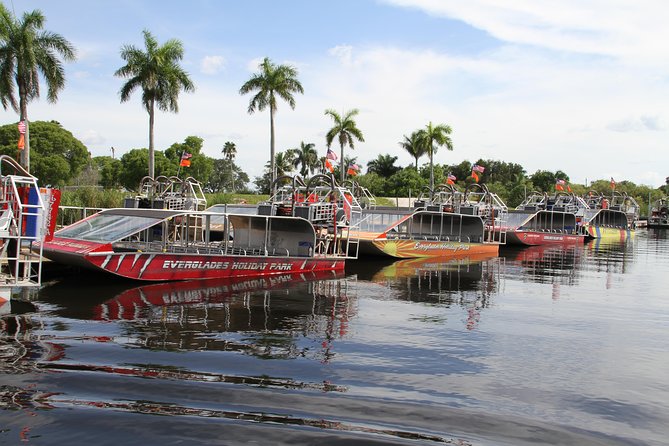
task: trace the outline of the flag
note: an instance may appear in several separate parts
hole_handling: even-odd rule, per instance
[[[476,163],[473,167],[472,165],[472,171],[477,171],[475,172],[483,173],[485,171],[485,167],[481,166],[477,164]]]
[[[18,149],[23,150],[25,147],[25,140],[24,135],[22,132],[19,137],[18,144]]]
[[[335,161],[338,159],[336,153],[330,149],[328,147],[326,158],[331,160]]]
[[[572,190],[569,184],[567,184],[567,191],[571,193],[572,191]]]
[[[479,177],[475,171],[472,171],[471,176],[475,181],[476,182],[478,183],[479,179]]]
[[[190,167],[191,162],[190,159],[192,156],[192,154],[185,152],[184,151],[181,157],[180,166],[186,167]]]
[[[613,177],[611,177],[610,184],[611,189],[615,189],[616,185],[616,183]]]
[[[556,180],[555,189],[559,191],[564,191],[564,187],[566,183],[565,180],[559,179]]]
[[[334,171],[334,167],[330,161],[330,160],[326,158],[325,161],[325,168],[331,173],[335,172]]]
[[[357,164],[352,164],[350,165],[349,166],[347,172],[348,175],[354,176],[358,174],[360,168],[359,167]]]
[[[447,179],[446,183],[452,185],[454,185],[457,178],[453,175],[449,173],[447,177]]]
[[[26,125],[25,121],[22,121],[18,122],[18,129],[20,134],[25,134],[26,130]]]

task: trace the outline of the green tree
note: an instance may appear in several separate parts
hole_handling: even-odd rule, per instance
[[[185,138],[183,143],[175,143],[165,150],[164,155],[171,163],[177,173],[182,177],[186,177],[191,176],[205,185],[208,181],[214,169],[214,164],[213,159],[202,153],[204,140],[196,136],[189,136]],[[190,166],[185,166],[181,167],[180,164],[183,153],[187,153],[191,155],[190,162]]]
[[[431,189],[434,189],[434,179],[433,156],[439,146],[445,146],[449,150],[453,151],[453,145],[450,136],[452,130],[450,126],[443,124],[434,125],[430,121],[423,130],[419,130],[419,137],[420,145],[429,156],[430,160],[430,181],[429,185]]]
[[[224,157],[228,162],[230,170],[230,177],[231,187],[230,189],[233,193],[235,189],[234,184],[234,159],[236,156],[237,151],[236,146],[233,142],[227,141],[224,145],[222,151]]]
[[[231,160],[225,159],[215,159],[213,162],[214,167],[212,175],[209,177],[209,181],[205,185],[206,189],[212,192],[220,192],[226,190],[235,190],[231,185],[236,184],[236,190],[246,190],[249,179],[248,174],[247,174]]]
[[[387,196],[391,195],[388,191],[387,183],[388,179],[387,177],[383,177],[373,172],[356,177],[356,182],[360,185],[368,189],[373,195],[378,196]]]
[[[319,165],[318,155],[315,149],[315,144],[311,143],[305,143],[302,141],[299,148],[293,148],[291,151],[293,158],[293,166],[297,169],[299,169],[300,175],[304,178],[306,178],[308,174],[313,172],[318,169]]]
[[[154,125],[156,105],[160,111],[178,112],[178,97],[181,90],[188,92],[194,91],[195,87],[186,71],[179,65],[184,53],[182,43],[176,39],[170,39],[161,47],[149,31],[144,29],[143,33],[146,52],[132,45],[124,45],[121,49],[121,57],[127,64],[115,71],[115,76],[129,79],[120,90],[121,103],[128,101],[133,91],[137,89],[142,89],[142,103],[149,116],[149,126],[148,175],[153,178],[155,173]]]
[[[119,178],[121,185],[129,190],[138,190],[140,181],[147,175],[147,170],[149,159],[149,150],[145,148],[140,149],[133,149],[125,153],[121,158],[121,172]],[[156,176],[164,175],[165,176],[171,176],[176,175],[178,166],[175,165],[173,161],[167,158],[162,151],[154,151],[154,158]]]
[[[411,196],[416,197],[427,183],[427,182],[413,167],[407,167],[392,175],[387,181],[388,195],[398,197],[406,197]]]
[[[19,120],[26,123],[25,146],[21,154],[21,164],[30,172],[30,130],[27,107],[28,102],[38,98],[40,94],[39,81],[41,74],[47,86],[47,101],[56,102],[59,91],[63,89],[65,84],[64,68],[60,58],[66,61],[76,60],[75,48],[61,35],[43,30],[45,18],[39,9],[24,13],[19,20],[0,3],[0,100],[5,110],[10,106],[19,114]],[[18,102],[16,95],[18,89]]]
[[[415,160],[415,170],[418,171],[418,159],[424,155],[425,153],[424,147],[421,145],[419,136],[420,136],[419,131],[413,131],[410,136],[403,135],[403,140],[399,144],[402,148],[408,152]]]
[[[80,174],[89,161],[89,153],[86,147],[68,131],[55,121],[36,121],[31,124],[33,157],[32,174],[37,177],[42,184],[65,185]],[[16,143],[19,134],[16,124],[11,124],[0,127],[0,153],[12,156],[16,155]]]
[[[344,148],[347,144],[351,149],[354,149],[354,139],[364,143],[364,137],[362,133],[357,127],[354,117],[359,114],[359,109],[353,109],[346,112],[341,115],[332,109],[327,109],[324,114],[331,117],[334,122],[334,126],[327,132],[326,137],[327,148],[330,148],[334,139],[337,138],[340,145],[340,177],[342,185],[344,181],[346,169],[345,164]]]
[[[272,163],[268,162],[266,163],[264,172],[262,177],[256,177],[254,183],[259,191],[262,193],[274,193],[270,189],[274,181],[272,178],[276,179],[282,176],[290,174],[294,169],[294,157],[291,151],[289,150],[283,152],[279,152],[275,155],[275,159],[273,165],[276,172],[276,177],[273,177],[272,172]]]
[[[296,104],[293,93],[303,93],[303,88],[297,77],[297,69],[288,65],[274,65],[269,58],[265,57],[263,61],[259,66],[260,72],[253,75],[240,89],[240,94],[246,94],[252,92],[257,92],[250,101],[248,109],[249,114],[269,108],[270,114],[270,168],[271,184],[278,175],[275,164],[275,134],[274,115],[277,110],[277,96],[287,102],[293,110]]]
[[[92,159],[93,164],[100,174],[100,185],[106,188],[117,188],[120,184],[120,177],[122,166],[121,161],[110,156],[99,156]]]
[[[553,172],[542,170],[538,170],[530,176],[530,179],[533,184],[535,188],[541,191],[551,193],[555,191],[556,180],[560,179],[564,180],[569,183],[569,176],[563,172],[559,170]]]
[[[387,154],[379,154],[377,158],[367,163],[367,169],[368,173],[375,173],[382,177],[386,178],[401,170],[401,167],[395,166],[395,162],[397,161],[398,157]]]

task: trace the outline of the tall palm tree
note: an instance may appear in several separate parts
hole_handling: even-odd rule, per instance
[[[403,140],[399,144],[402,148],[406,150],[415,160],[415,168],[418,172],[418,159],[426,153],[420,142],[420,135],[419,131],[413,131],[410,136],[403,135]]]
[[[39,98],[39,74],[41,73],[47,85],[47,101],[56,103],[58,92],[65,86],[65,78],[63,66],[59,57],[66,61],[76,60],[76,49],[64,38],[58,34],[42,30],[46,19],[39,10],[24,13],[19,20],[0,3],[0,100],[4,109],[10,107],[19,114],[19,120],[26,124],[24,149],[22,153],[20,163],[29,171],[30,163],[29,125],[28,121],[27,104],[34,99]],[[18,91],[18,102],[15,93],[15,84]]]
[[[341,183],[344,183],[346,170],[344,164],[344,146],[347,145],[354,150],[354,139],[364,143],[364,138],[362,133],[357,127],[354,117],[359,113],[359,109],[353,109],[348,111],[341,115],[332,109],[326,109],[325,114],[333,119],[335,125],[327,132],[326,137],[327,148],[330,148],[334,139],[337,138],[339,142],[341,150],[340,158],[341,162],[340,167],[340,171]]]
[[[227,141],[224,145],[222,152],[225,158],[229,162],[230,166],[230,170],[232,190],[234,193],[234,172],[233,168],[234,164],[234,159],[236,155],[237,151],[236,146],[233,142]]]
[[[275,65],[267,56],[259,66],[260,72],[253,74],[251,78],[243,84],[239,91],[242,94],[257,92],[250,101],[248,109],[249,114],[269,108],[270,112],[270,149],[271,185],[277,177],[277,170],[275,164],[275,138],[274,115],[277,110],[277,96],[287,102],[293,110],[296,104],[293,93],[303,93],[303,88],[297,77],[297,69],[288,65]]]
[[[430,189],[434,189],[433,156],[439,146],[446,146],[448,150],[453,150],[453,145],[450,136],[452,130],[450,126],[443,124],[433,125],[431,120],[424,129],[419,130],[419,137],[420,145],[430,157]]]
[[[309,173],[313,173],[318,168],[319,164],[318,155],[315,149],[315,143],[305,143],[302,141],[299,148],[290,149],[293,155],[293,166],[300,169],[300,174],[304,179]]]
[[[154,129],[155,111],[156,105],[160,111],[178,112],[178,97],[181,90],[188,92],[194,91],[195,87],[188,74],[178,63],[183,59],[184,52],[182,43],[176,39],[170,39],[161,46],[147,29],[143,33],[146,52],[132,45],[124,45],[121,49],[121,57],[127,64],[120,68],[114,73],[116,77],[128,78],[127,82],[123,85],[120,91],[121,102],[129,101],[132,92],[136,89],[142,89],[142,102],[149,115],[149,176],[153,178],[155,174],[154,159]]]

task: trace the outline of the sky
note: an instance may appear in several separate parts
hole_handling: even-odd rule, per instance
[[[1,0],[16,16],[37,9],[47,18],[44,29],[64,36],[77,50],[77,61],[65,63],[67,84],[53,104],[44,96],[28,105],[29,120],[56,120],[85,144],[93,156],[121,155],[131,149],[148,147],[148,115],[141,105],[141,92],[135,92],[129,101],[120,103],[119,91],[125,80],[113,75],[124,63],[119,54],[123,44],[144,48],[142,30],[149,30],[161,44],[170,39],[180,39],[185,50],[183,64],[197,90],[179,95],[179,113],[157,112],[155,126],[156,150],[163,150],[193,134],[204,139],[203,153],[220,159],[225,141],[237,144],[236,163],[253,178],[260,175],[269,158],[269,110],[247,113],[251,95],[239,95],[239,88],[255,73],[262,58],[296,67],[305,94],[296,94],[295,110],[280,100],[275,118],[277,151],[298,147],[301,142],[314,143],[320,157],[326,154],[325,133],[334,125],[324,110],[360,110],[356,123],[366,139],[345,152],[364,166],[382,153],[398,156],[397,166],[413,164],[413,158],[398,145],[404,136],[431,123],[452,126],[453,152],[441,147],[435,154],[434,163],[448,164],[489,159],[521,164],[530,175],[538,170],[564,171],[574,184],[612,178],[658,187],[669,174],[669,25],[669,3],[665,0],[335,0],[188,0]],[[0,109],[0,125],[18,121],[17,113]]]

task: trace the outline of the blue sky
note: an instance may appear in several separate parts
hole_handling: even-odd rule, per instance
[[[296,109],[280,102],[276,122],[277,151],[297,147],[302,141],[315,143],[320,155],[325,155],[325,133],[332,125],[324,110],[359,108],[358,125],[366,138],[354,151],[360,165],[388,152],[399,157],[398,164],[404,166],[414,162],[397,144],[403,137],[431,122],[451,125],[454,151],[438,150],[434,161],[442,164],[489,158],[522,164],[530,174],[539,169],[565,171],[575,183],[612,177],[653,186],[662,185],[668,173],[669,32],[663,20],[669,16],[669,3],[661,0],[564,0],[560,1],[408,0],[271,1],[75,0],[3,0],[6,7],[18,15],[37,8],[47,19],[45,29],[64,35],[78,49],[78,61],[66,65],[67,84],[55,105],[43,98],[28,105],[30,120],[56,120],[86,144],[93,156],[110,155],[112,145],[118,157],[130,149],[148,146],[148,117],[140,104],[140,93],[121,105],[118,94],[123,81],[112,74],[124,64],[118,53],[124,43],[143,47],[142,30],[147,28],[161,43],[173,37],[182,41],[186,50],[183,65],[198,88],[193,94],[181,94],[179,114],[158,113],[155,126],[156,148],[162,150],[192,134],[204,138],[204,153],[219,159],[224,142],[233,140],[238,148],[237,163],[253,177],[259,175],[269,156],[269,112],[246,113],[250,96],[239,96],[238,89],[255,72],[262,57],[297,67],[305,93],[296,97]],[[2,123],[16,122],[15,112],[0,110]]]

